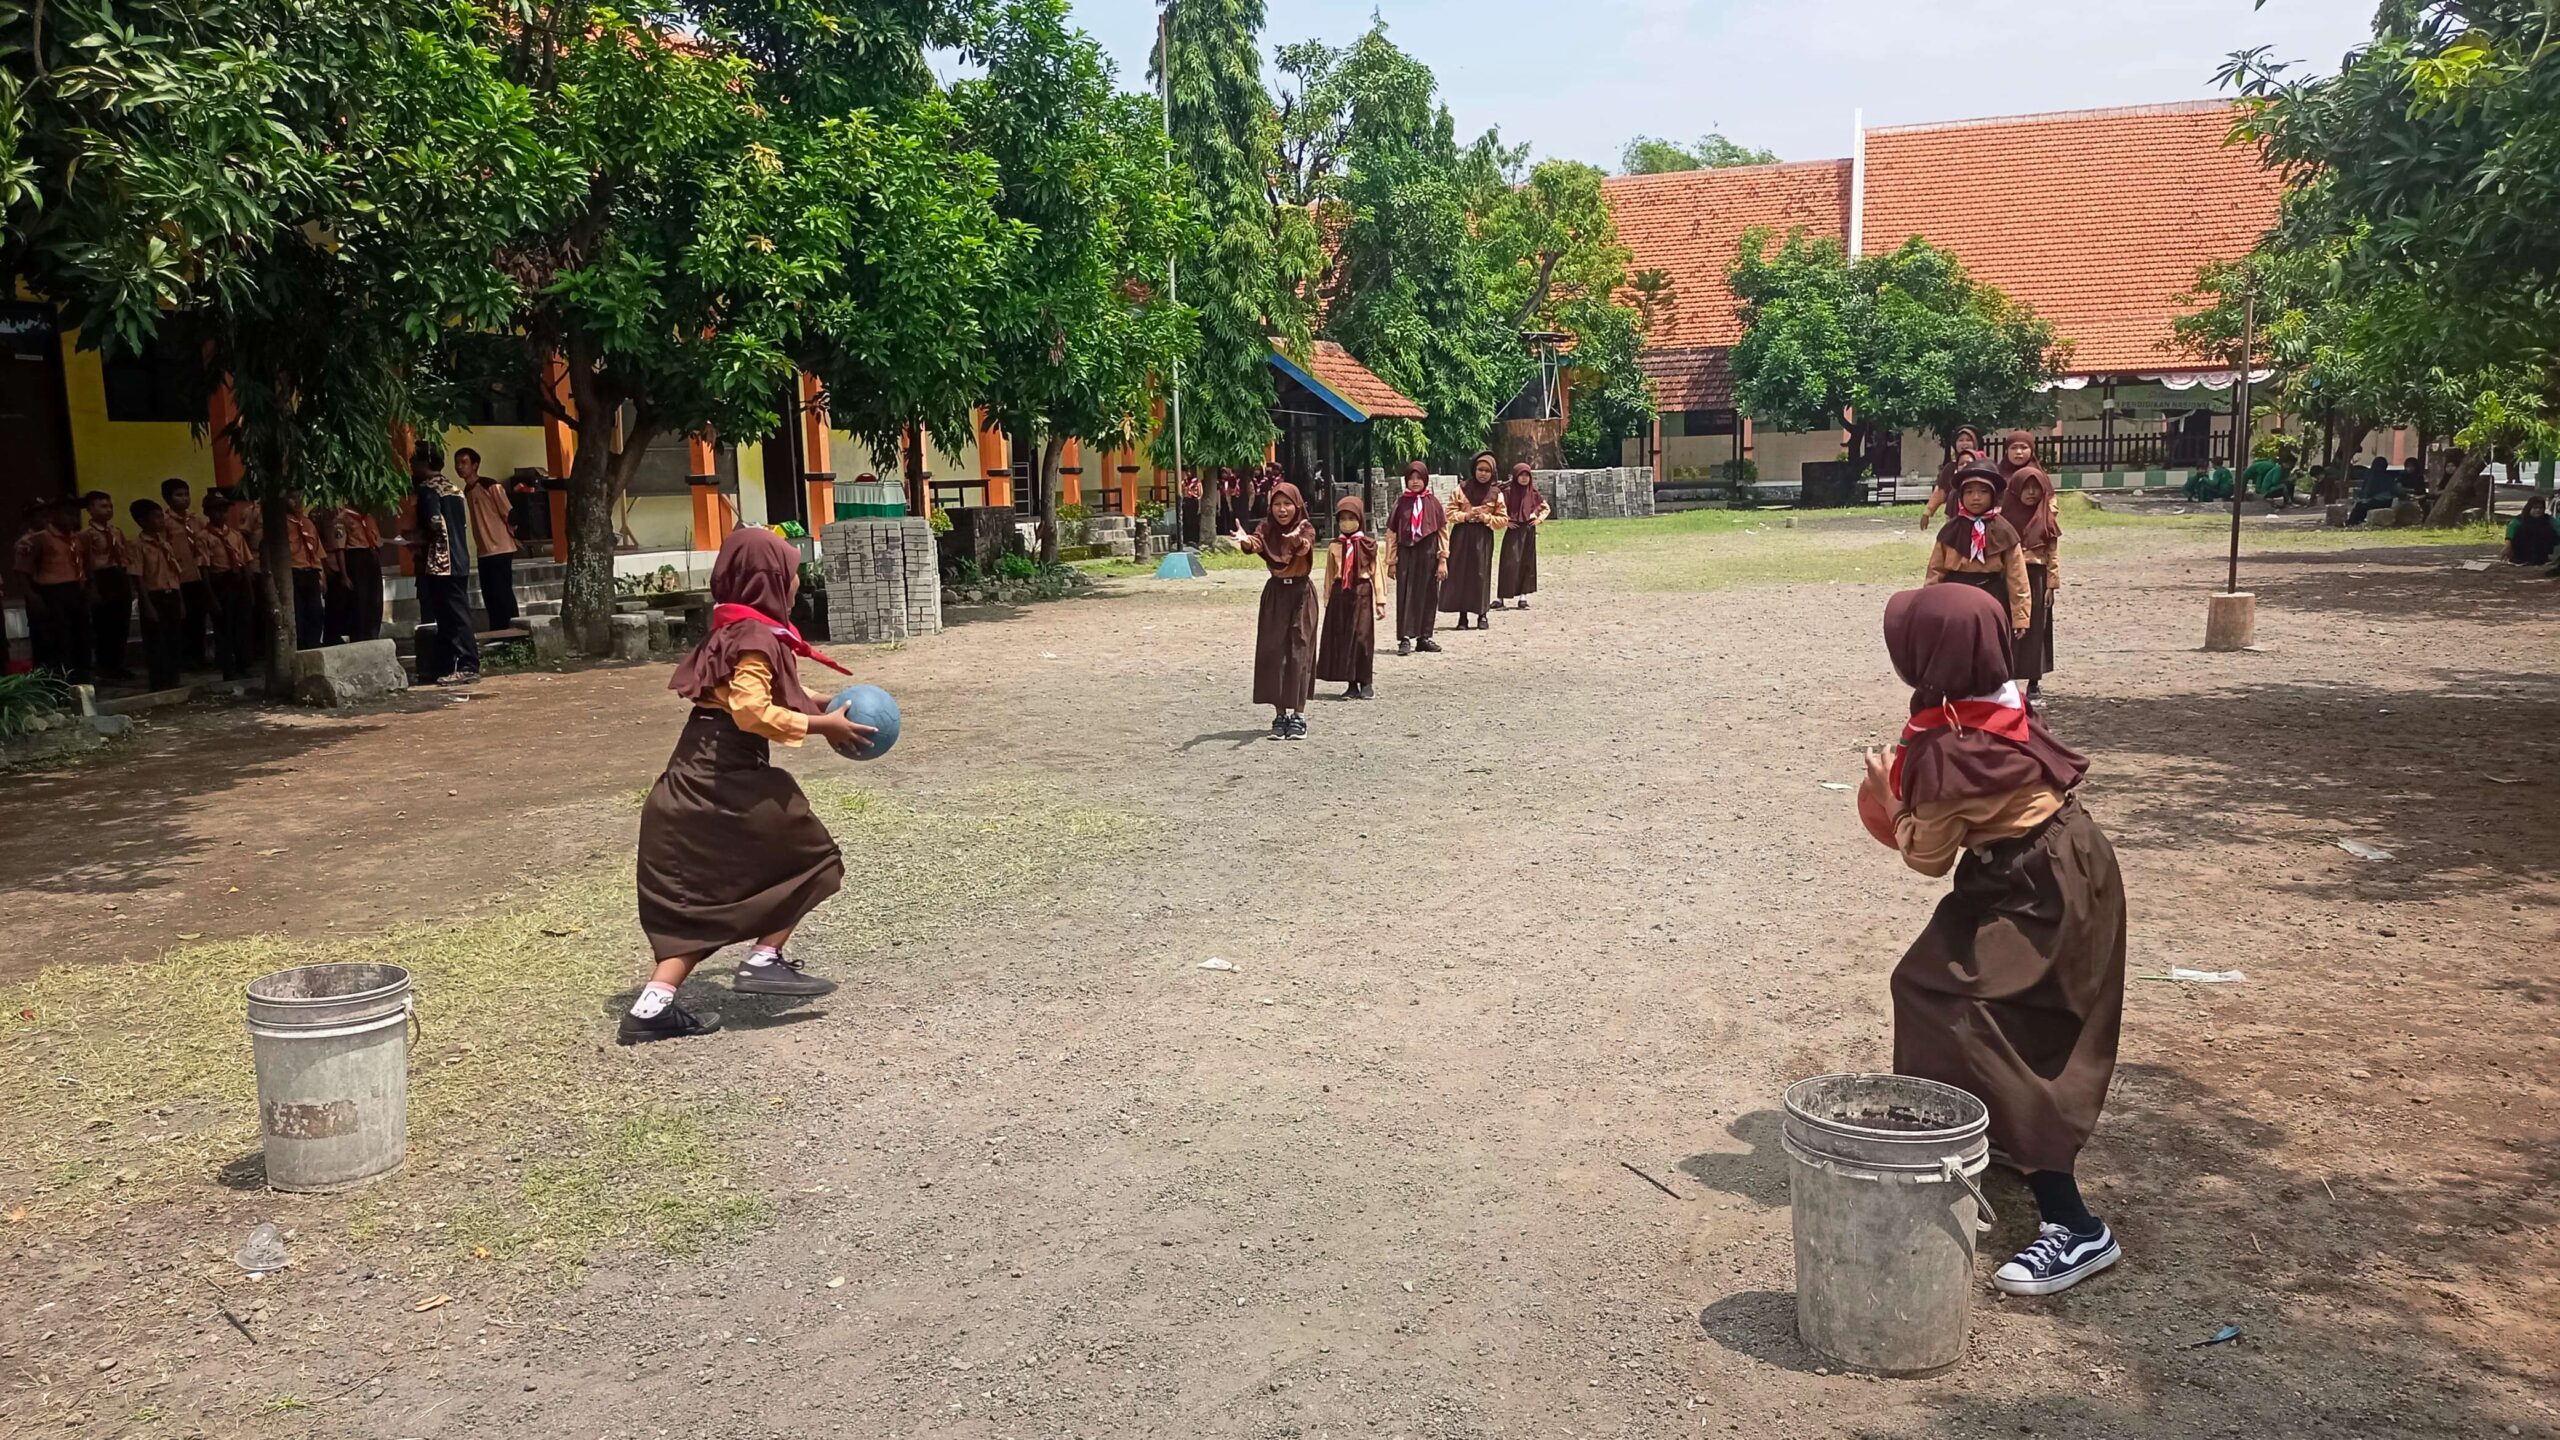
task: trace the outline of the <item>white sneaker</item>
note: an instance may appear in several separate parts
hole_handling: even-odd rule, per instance
[[[2048,1223],[2041,1226],[2038,1240],[1996,1271],[1993,1283],[2004,1293],[2022,1296],[2045,1296],[2059,1293],[2116,1264],[2121,1258],[2121,1248],[2103,1221],[2095,1237],[2078,1237],[2064,1226]]]

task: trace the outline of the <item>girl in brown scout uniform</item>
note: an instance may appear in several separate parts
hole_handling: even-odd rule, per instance
[[[1506,602],[1516,600],[1518,609],[1529,609],[1528,597],[1537,590],[1537,530],[1550,513],[1548,503],[1535,484],[1533,469],[1525,462],[1517,462],[1501,498],[1506,524],[1503,536],[1498,569],[1498,593],[1493,608],[1504,608]]]
[[[1260,603],[1255,653],[1253,703],[1273,706],[1272,740],[1300,740],[1308,733],[1302,709],[1314,691],[1318,601],[1310,580],[1316,535],[1296,486],[1283,481],[1271,486],[1267,513],[1256,532],[1248,536],[1239,523],[1234,538],[1244,552],[1261,555],[1270,573]]]
[[[1439,610],[1458,615],[1457,629],[1487,628],[1493,594],[1496,532],[1507,523],[1500,488],[1496,482],[1497,460],[1489,450],[1474,456],[1447,508],[1450,531],[1446,555],[1446,577],[1441,586]]]
[[[1891,662],[1912,691],[1908,720],[1891,761],[1871,754],[1858,800],[1866,828],[1922,874],[1954,874],[1953,886],[1893,973],[1894,1070],[1958,1087],[1986,1102],[1994,1152],[2024,1172],[2043,1221],[2036,1241],[1996,1271],[1994,1284],[2011,1295],[2052,1295],[2118,1262],[2122,1252],[2108,1227],[2088,1211],[2075,1180],[2076,1161],[2099,1119],[2117,1056],[2126,968],[2126,908],[2119,867],[2109,841],[2075,796],[2088,762],[2052,738],[2011,675],[2011,626],[1991,598],[1950,585],[1899,593],[1887,605],[1884,627]]]
[[[1441,652],[1434,638],[1439,585],[1447,573],[1447,531],[1445,509],[1429,489],[1428,463],[1416,459],[1406,467],[1404,489],[1390,510],[1388,543],[1383,548],[1386,575],[1393,583],[1399,656],[1419,650],[1425,653]]]
[[[1365,504],[1358,495],[1344,495],[1335,505],[1338,535],[1327,551],[1324,587],[1326,597],[1315,670],[1316,680],[1346,682],[1345,699],[1374,699],[1375,624],[1385,616],[1385,599],[1374,583],[1380,546],[1365,530]]]
[[[1981,458],[1981,443],[1977,430],[1968,425],[1959,426],[1951,442],[1924,510],[1921,526],[1925,529],[1939,511],[1950,503],[1954,477],[1963,469]]]
[[[1990,462],[1976,462],[1958,474],[1954,511],[1934,540],[1923,584],[1957,583],[1980,589],[2003,605],[2011,617],[2012,630],[2023,634],[2033,619],[2033,605],[2024,552],[2017,532],[1998,511],[2003,478]]]
[[[712,575],[712,627],[673,675],[669,686],[695,707],[644,807],[638,844],[638,918],[657,958],[652,976],[620,1024],[618,1039],[624,1045],[711,1033],[721,1025],[717,1013],[694,1013],[676,1002],[676,992],[697,964],[730,943],[757,942],[732,983],[742,993],[811,998],[831,993],[835,983],[809,974],[782,953],[798,923],[842,885],[842,854],[788,772],[770,764],[770,743],[798,746],[809,736],[866,748],[873,730],[822,709],[800,684],[796,662],[805,657],[843,671],[810,648],[788,621],[798,584],[799,551],[763,527],[745,527],[725,538]]]
[[[2056,493],[2050,476],[2038,465],[2036,441],[2032,433],[2019,428],[2008,433],[2001,468],[2005,475],[2000,511],[2020,535],[2033,609],[2031,623],[2017,644],[2017,678],[2027,682],[2029,695],[2040,692],[2040,679],[2053,668],[2053,600],[2062,587],[2058,561],[2060,530]]]

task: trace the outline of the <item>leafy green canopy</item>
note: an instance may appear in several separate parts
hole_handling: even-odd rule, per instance
[[[1728,281],[1741,304],[1746,333],[1731,353],[1739,407],[1773,429],[1807,432],[1845,428],[1858,438],[1920,428],[1949,438],[1957,426],[2025,423],[2050,418],[2054,401],[2038,388],[2060,374],[2063,355],[2049,324],[1995,289],[1972,281],[1953,257],[1915,236],[1894,252],[1848,260],[1839,241],[1793,232],[1773,254],[1767,229],[1747,231]]]
[[[1198,317],[1197,356],[1182,368],[1185,461],[1205,467],[1258,465],[1276,434],[1269,415],[1275,396],[1268,360],[1274,338],[1298,353],[1307,346],[1313,301],[1307,286],[1320,255],[1312,222],[1303,209],[1278,205],[1274,188],[1280,125],[1261,76],[1258,37],[1266,18],[1261,0],[1166,0],[1163,33],[1150,71],[1167,89],[1174,152],[1192,186],[1191,205],[1203,223],[1181,258],[1180,290]]]
[[[1621,153],[1621,171],[1629,175],[1647,175],[1776,163],[1778,158],[1773,151],[1745,146],[1718,133],[1709,133],[1693,146],[1641,134],[1630,140]]]

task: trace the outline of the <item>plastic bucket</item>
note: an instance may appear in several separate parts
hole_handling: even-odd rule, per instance
[[[401,966],[355,963],[298,967],[264,976],[247,987],[247,1024],[253,1043],[267,1181],[276,1190],[323,1191],[353,1186],[397,1168],[405,1158],[406,1082],[413,1003],[410,973]]]
[[[1782,1144],[1792,1160],[1790,1178],[1799,1335],[1807,1346],[1847,1367],[1893,1376],[1930,1374],[1956,1364],[1963,1353],[1972,1294],[1976,1235],[1988,1229],[1991,1212],[1974,1180],[1988,1165],[1988,1108],[1969,1093],[1937,1082],[1897,1075],[1855,1074],[1817,1077],[1797,1082],[1786,1091]]]

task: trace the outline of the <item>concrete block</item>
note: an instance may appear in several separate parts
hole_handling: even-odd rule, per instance
[[[2205,647],[2207,651],[2236,651],[2245,649],[2254,643],[2255,598],[2253,593],[2219,593],[2209,595]]]
[[[610,617],[610,657],[615,660],[638,661],[650,658],[651,623],[647,614],[618,613]]]
[[[2397,510],[2378,507],[2369,511],[2364,522],[2365,527],[2378,529],[2395,528],[2401,523]]]
[[[295,697],[303,704],[337,707],[373,702],[408,689],[408,676],[392,640],[380,639],[295,652],[292,663]]]
[[[669,654],[673,648],[673,617],[669,611],[662,609],[651,609],[646,615],[649,647],[651,654],[662,656]]]
[[[84,716],[85,724],[93,733],[105,738],[115,738],[126,734],[132,729],[132,720],[128,715],[112,713],[92,713]]]
[[[522,623],[528,630],[534,659],[537,664],[547,665],[565,662],[568,651],[566,632],[558,613],[525,616]]]

